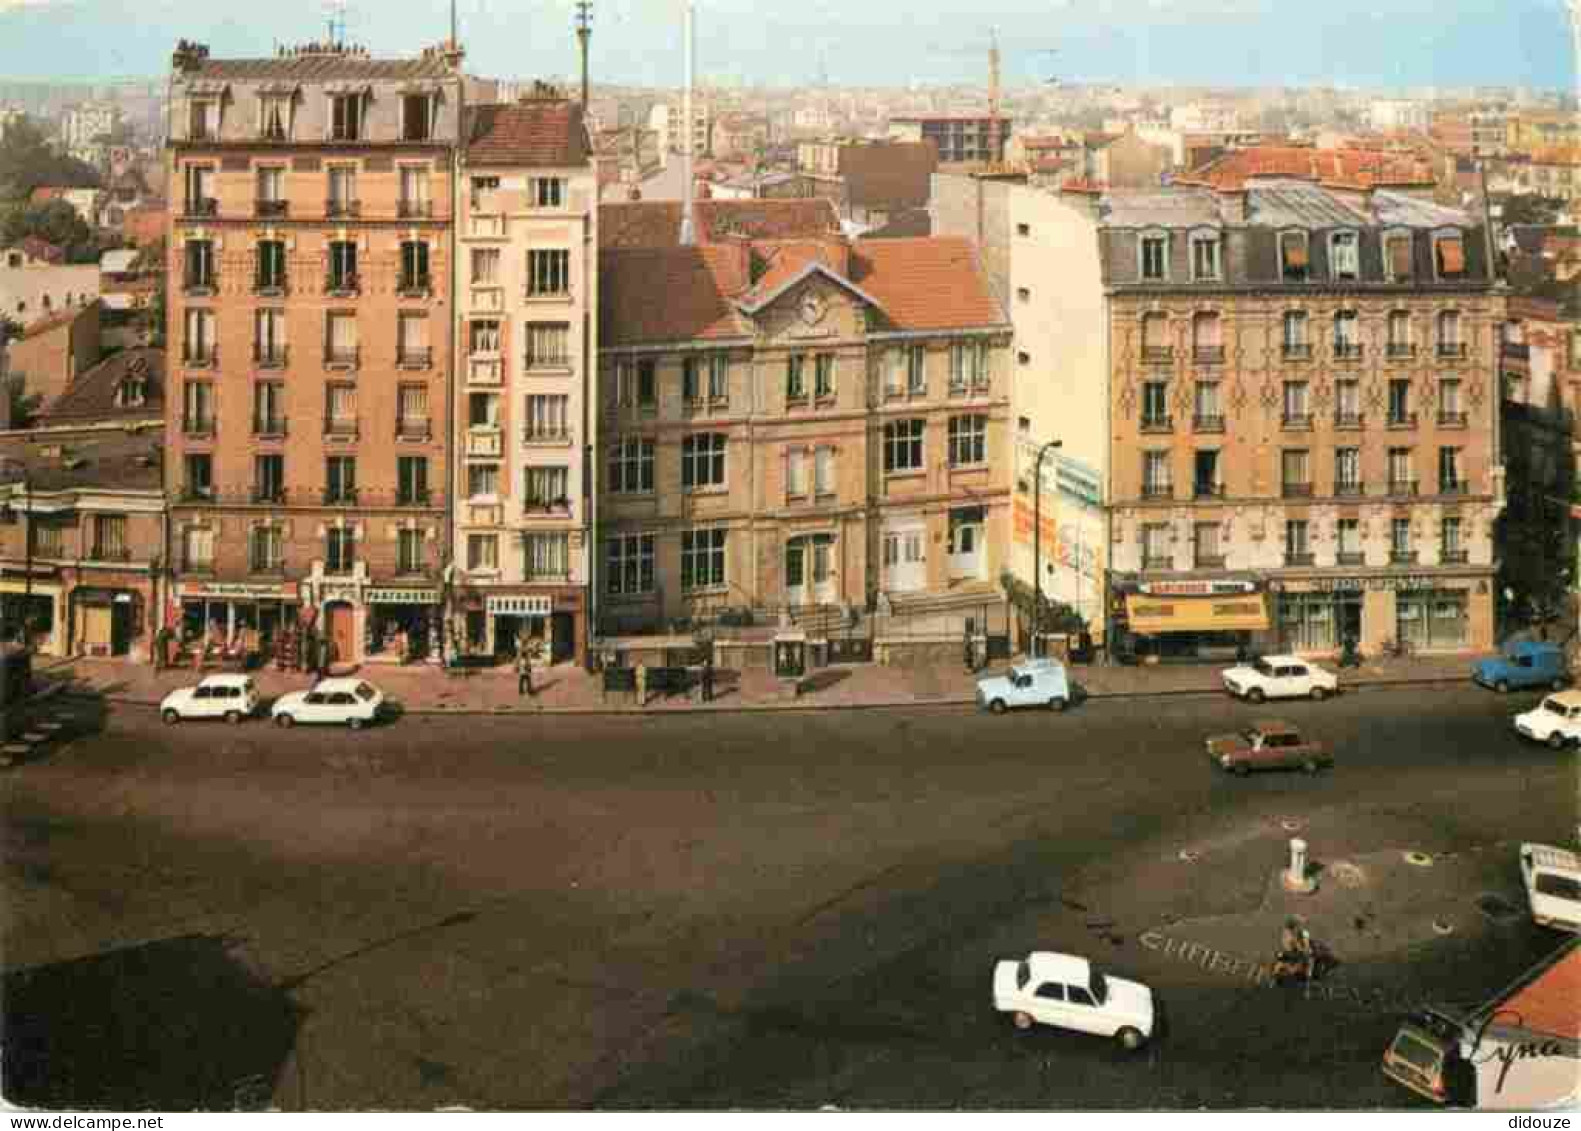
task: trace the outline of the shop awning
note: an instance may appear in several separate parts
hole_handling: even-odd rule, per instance
[[[1261,631],[1269,628],[1265,597],[1261,594],[1227,595],[1195,597],[1156,597],[1132,594],[1126,598],[1130,631],[1144,635],[1178,632],[1230,631]]]

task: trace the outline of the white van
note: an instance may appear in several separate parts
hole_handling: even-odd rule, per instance
[[[977,682],[976,705],[1000,715],[1009,708],[1026,707],[1040,707],[1058,712],[1065,710],[1070,701],[1071,692],[1065,666],[1056,659],[1039,658],[1026,660],[1004,674],[982,677]]]
[[[1534,921],[1540,925],[1581,934],[1581,861],[1575,852],[1551,846],[1526,843],[1520,847],[1520,868]]]

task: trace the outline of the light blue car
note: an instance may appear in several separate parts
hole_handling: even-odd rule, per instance
[[[976,701],[979,708],[986,708],[997,715],[1011,708],[1038,707],[1058,712],[1066,709],[1071,699],[1070,687],[1065,667],[1060,661],[1051,659],[1031,659],[1013,667],[1005,674],[984,677],[977,681]]]

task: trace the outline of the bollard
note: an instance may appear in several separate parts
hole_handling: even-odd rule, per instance
[[[1310,893],[1317,887],[1315,881],[1309,874],[1307,844],[1302,838],[1292,838],[1289,842],[1290,857],[1288,869],[1282,874],[1283,885],[1288,891],[1305,894]]]

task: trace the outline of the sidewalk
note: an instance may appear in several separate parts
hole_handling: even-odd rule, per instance
[[[968,704],[974,702],[977,676],[956,665],[903,667],[863,664],[835,666],[814,671],[803,682],[802,695],[793,695],[767,672],[717,673],[714,702],[705,705],[687,696],[651,697],[646,712],[839,709]],[[534,673],[535,696],[518,696],[515,673],[508,666],[457,677],[427,665],[403,667],[365,664],[356,674],[377,686],[409,713],[634,713],[637,709],[631,693],[602,693],[602,677],[567,663]],[[114,702],[156,705],[167,692],[196,682],[190,667],[155,673],[149,665],[97,659],[75,659],[36,672],[40,682],[69,682],[69,689],[100,694]],[[1072,666],[1071,677],[1090,699],[1217,693],[1221,690],[1219,665],[1193,664],[1149,666]],[[1438,684],[1468,684],[1473,655],[1384,660],[1340,673],[1341,689]],[[306,673],[278,672],[271,668],[252,673],[266,701],[313,683]]]

